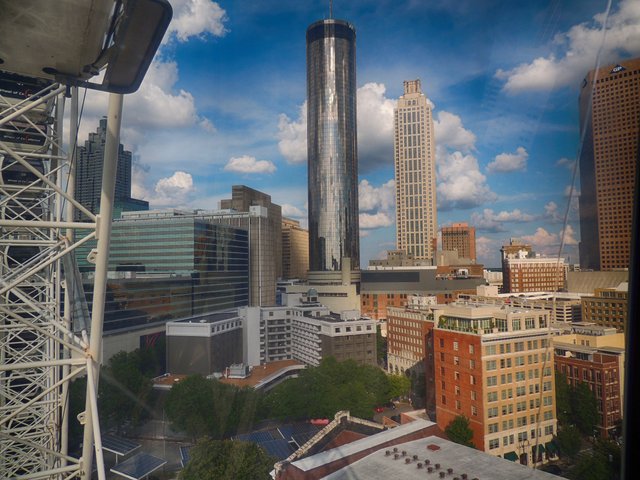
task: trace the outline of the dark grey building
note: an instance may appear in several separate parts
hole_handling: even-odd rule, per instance
[[[102,118],[96,131],[89,134],[89,138],[82,147],[78,145],[75,187],[75,198],[83,205],[94,214],[99,212],[106,137],[107,119]],[[131,184],[132,154],[120,144],[118,150],[118,157],[115,189],[114,206],[117,213],[128,210],[149,210],[149,202],[131,198]],[[76,220],[82,220],[86,219],[83,213],[75,211]]]
[[[166,323],[167,353],[167,371],[173,374],[200,374],[206,376],[217,372],[222,373],[228,366],[241,363],[243,355],[242,346],[242,318],[237,315],[237,310],[218,312]]]
[[[359,267],[358,169],[356,115],[356,74],[355,27],[344,20],[327,19],[310,24],[306,33],[307,57],[307,99],[308,105],[307,128],[308,170],[309,250],[310,271],[340,271],[343,257],[350,257],[353,268]]]

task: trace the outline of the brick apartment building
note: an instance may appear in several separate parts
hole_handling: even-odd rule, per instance
[[[436,422],[443,430],[458,414],[469,418],[475,446],[480,450],[526,465],[538,464],[546,461],[550,443],[556,431],[556,419],[553,357],[548,327],[549,313],[543,310],[514,309],[509,307],[455,304],[434,307],[433,354],[433,369],[435,377]]]
[[[616,333],[615,329],[581,323],[572,327],[572,333],[554,337],[555,365],[556,371],[565,375],[569,384],[575,387],[580,381],[587,384],[596,397],[599,419],[598,436],[605,438],[615,437],[623,433],[618,429],[622,416],[622,408],[624,397],[624,371],[625,341],[623,333]]]

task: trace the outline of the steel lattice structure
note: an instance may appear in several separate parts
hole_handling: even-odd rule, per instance
[[[73,297],[66,294],[67,308],[63,308],[64,287],[70,287],[72,282],[63,282],[63,258],[74,250],[76,246],[95,236],[95,215],[90,215],[94,223],[74,224],[64,221],[70,205],[85,210],[66,190],[71,172],[72,156],[63,150],[62,130],[66,88],[55,83],[11,75],[3,75],[0,99],[0,478],[52,476],[58,472],[63,477],[80,473],[79,462],[66,455],[67,393],[69,381],[78,375],[86,373],[88,358],[86,340],[72,333],[70,301]],[[76,242],[72,233],[75,228],[89,229],[89,233]]]
[[[168,0],[56,0],[32,0],[28,2],[3,2],[0,14],[0,228],[0,478],[90,478],[94,454],[99,479],[105,478],[97,405],[97,394],[107,267],[123,94],[135,92],[141,83],[171,19],[172,11]],[[78,86],[110,93],[101,195],[101,217],[94,214],[74,199],[75,164],[78,121]],[[73,254],[77,247],[94,238],[98,242],[89,259],[96,264],[90,321]],[[80,374],[87,377],[85,411],[76,419],[69,418],[69,383]],[[68,425],[75,420],[84,425],[82,458],[68,457]],[[69,140],[63,142],[64,109],[70,97]],[[74,210],[81,211],[89,222],[73,222]],[[98,74],[102,71],[101,82],[91,82]]]

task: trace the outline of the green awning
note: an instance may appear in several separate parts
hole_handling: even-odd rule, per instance
[[[545,447],[541,444],[540,444],[536,447],[538,447],[538,454],[541,454],[545,452]],[[535,452],[535,445],[533,449]]]
[[[516,452],[512,451],[507,453],[504,456],[505,459],[512,461],[518,461],[519,458]]]
[[[547,442],[545,445],[550,454],[553,454],[557,452],[557,448],[554,442]]]

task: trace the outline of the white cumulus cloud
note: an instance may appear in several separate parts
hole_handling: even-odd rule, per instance
[[[291,120],[286,114],[280,114],[279,118],[277,139],[279,139],[278,147],[280,152],[288,163],[296,164],[306,162],[307,158],[307,139],[306,135],[307,129],[307,102],[305,101],[300,108],[299,115],[297,120]]]
[[[640,3],[636,0],[621,0],[618,9],[610,14],[607,20],[603,12],[594,16],[593,21],[574,25],[566,32],[556,35],[552,46],[555,50],[546,57],[539,57],[528,63],[523,63],[510,70],[498,70],[494,76],[505,81],[503,88],[506,92],[513,94],[526,91],[548,90],[569,85],[577,85],[587,72],[593,68],[599,51],[601,66],[616,62],[621,58],[638,56],[640,52]],[[601,31],[606,20],[606,35]]]
[[[227,32],[225,25],[227,18],[225,10],[221,8],[218,3],[208,0],[171,0],[173,11],[173,17],[165,36],[165,42],[173,36],[180,42],[187,42],[191,37],[204,38],[207,34],[218,37],[224,36]]]
[[[575,237],[575,232],[573,228],[570,224],[567,224],[566,228],[561,229],[558,233],[550,232],[544,228],[540,227],[537,228],[534,234],[522,236],[521,239],[527,243],[529,243],[534,247],[534,251],[548,255],[557,255],[562,241],[563,249],[567,247],[573,247],[577,246],[579,242]]]
[[[434,129],[436,144],[441,146],[445,146],[452,149],[460,150],[467,153],[475,149],[475,145],[476,137],[474,133],[464,127],[461,118],[457,115],[444,111],[440,111],[437,116],[437,120],[434,120]]]
[[[276,166],[271,161],[263,160],[258,160],[252,156],[245,155],[240,157],[231,157],[224,168],[224,171],[248,174],[274,173],[276,170]]]
[[[495,201],[497,196],[486,183],[486,176],[480,172],[478,161],[474,156],[457,151],[451,153],[438,149],[437,160],[437,198],[438,208],[442,210],[465,209],[476,207],[488,202]]]
[[[378,212],[374,214],[362,213],[359,214],[359,225],[361,229],[373,229],[391,226],[394,222],[391,217],[384,212]]]
[[[515,153],[502,153],[496,156],[494,160],[487,165],[487,172],[492,173],[506,173],[520,171],[525,171],[527,165],[528,153],[524,147],[518,147]]]
[[[307,218],[307,212],[293,205],[285,203],[281,205],[282,211],[282,215],[285,217],[297,219],[303,218]]]
[[[365,212],[369,212],[378,209],[388,212],[394,208],[395,204],[395,179],[390,179],[379,187],[376,187],[370,184],[368,180],[364,179],[360,181],[358,192],[359,192],[359,210]]]
[[[491,232],[500,232],[507,231],[503,224],[508,223],[524,223],[532,221],[536,218],[534,215],[528,214],[518,209],[515,209],[511,211],[503,211],[496,213],[491,209],[484,209],[482,213],[476,212],[472,213],[471,217],[471,221],[474,226],[480,230]]]
[[[164,207],[179,207],[187,204],[190,196],[195,190],[192,175],[186,172],[180,171],[176,171],[172,176],[160,179],[156,184],[154,190],[154,194],[147,198],[153,208]]]

